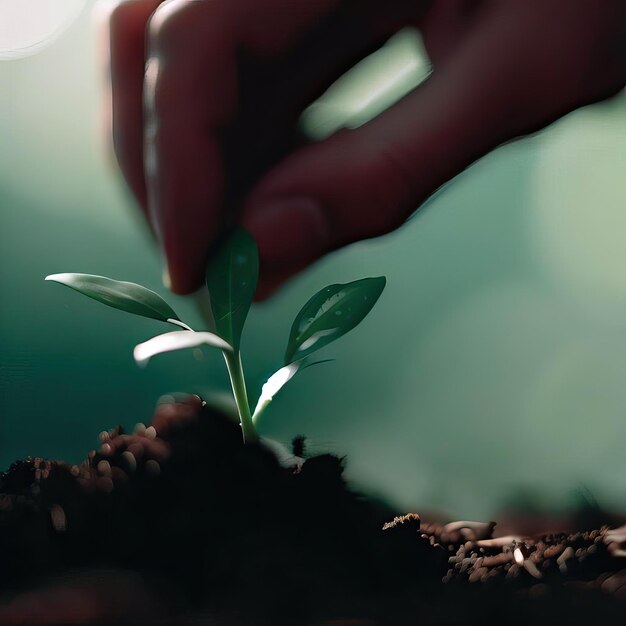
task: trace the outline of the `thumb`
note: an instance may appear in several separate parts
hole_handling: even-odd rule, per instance
[[[439,187],[485,153],[510,138],[540,127],[558,114],[558,105],[552,112],[544,93],[537,103],[531,101],[538,72],[547,67],[535,42],[529,42],[517,19],[508,21],[495,15],[483,18],[482,23],[469,34],[446,65],[437,68],[429,80],[382,115],[357,130],[343,130],[325,141],[301,148],[276,166],[253,188],[244,205],[243,223],[257,239],[261,261],[260,297],[265,296],[289,277],[330,251],[355,241],[387,233],[399,227],[413,211]],[[530,45],[535,46],[532,55],[527,51]]]

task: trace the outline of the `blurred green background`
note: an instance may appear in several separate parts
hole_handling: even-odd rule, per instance
[[[572,490],[585,484],[602,504],[619,507],[626,502],[626,306],[626,97],[622,96],[571,115],[539,135],[501,148],[452,182],[397,234],[353,246],[332,256],[291,284],[269,303],[254,308],[244,337],[245,363],[254,390],[279,366],[291,321],[302,303],[325,284],[385,273],[389,285],[379,304],[359,329],[323,352],[337,361],[300,374],[277,398],[259,426],[263,435],[286,441],[299,432],[309,436],[313,450],[329,449],[349,456],[349,476],[362,488],[385,495],[403,509],[437,508],[465,517],[487,517],[528,489],[555,509],[572,503]],[[42,280],[47,273],[80,271],[140,282],[161,292],[161,261],[138,220],[132,218],[131,203],[101,138],[99,77],[91,19],[87,11],[58,41],[35,56],[0,64],[0,468],[28,454],[80,461],[102,428],[148,420],[157,397],[172,390],[228,390],[221,356],[207,351],[201,361],[188,352],[155,358],[146,369],[137,369],[131,355],[133,345],[165,329],[160,324],[111,310]],[[191,302],[171,296],[175,308],[199,323]]]

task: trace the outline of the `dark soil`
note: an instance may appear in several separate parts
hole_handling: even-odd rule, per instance
[[[264,445],[243,446],[238,425],[192,396],[171,397],[158,406],[151,427],[127,435],[118,428],[100,435],[101,448],[79,466],[33,458],[16,462],[0,478],[0,624],[44,624],[291,625],[438,625],[499,623],[534,624],[623,623],[626,612],[626,562],[621,545],[626,541],[626,530],[613,531],[597,523],[578,532],[494,538],[494,525],[471,522],[433,524],[412,515],[394,518],[394,512],[349,490],[342,477],[343,460],[333,456],[291,457],[286,464]],[[305,453],[306,443],[299,440],[295,452]]]

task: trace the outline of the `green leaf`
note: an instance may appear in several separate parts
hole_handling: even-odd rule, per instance
[[[167,322],[171,320],[179,321],[177,314],[158,294],[135,283],[114,280],[104,277],[95,275],[75,273],[63,273],[46,276],[45,280],[59,283],[67,286],[79,292],[108,306],[141,316]]]
[[[184,331],[175,331],[159,335],[147,341],[137,345],[134,349],[133,354],[136,361],[139,365],[145,365],[153,356],[163,353],[182,349],[198,347],[204,345],[216,347],[223,350],[232,351],[232,347],[221,338],[214,334],[209,332]]]
[[[243,328],[257,286],[259,261],[256,243],[251,235],[243,229],[238,229],[227,240],[208,263],[206,274],[206,282],[209,293],[217,333],[238,351]]]
[[[361,322],[373,307],[380,296],[386,284],[385,276],[361,279],[347,284],[335,284],[322,289],[307,302],[299,313],[293,323],[285,355],[285,363],[288,364],[296,360],[303,358],[334,341],[351,330]]]

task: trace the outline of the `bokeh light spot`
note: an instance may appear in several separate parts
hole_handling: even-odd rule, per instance
[[[40,51],[55,41],[60,34],[77,18],[82,8],[86,4],[86,0],[0,0],[0,60],[12,60],[32,55]]]

